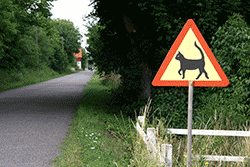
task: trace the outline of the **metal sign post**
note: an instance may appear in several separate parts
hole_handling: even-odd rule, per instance
[[[193,94],[193,87],[226,87],[229,85],[229,81],[216,59],[199,30],[195,23],[192,19],[188,19],[186,23],[176,39],[174,43],[165,58],[153,80],[152,83],[153,86],[189,86],[188,113],[188,129],[187,152],[187,167],[191,167],[191,161],[192,139],[192,116]],[[196,70],[198,69],[200,70],[200,74],[197,76],[198,73],[190,71],[188,70]],[[197,56],[202,58],[198,60],[194,53],[197,52]],[[189,71],[185,77],[185,70]],[[189,47],[193,45],[193,48]]]
[[[188,131],[187,148],[187,167],[191,167],[191,157],[192,141],[192,114],[193,98],[193,81],[189,81],[189,89],[188,106]]]

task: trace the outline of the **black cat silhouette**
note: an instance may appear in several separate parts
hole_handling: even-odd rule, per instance
[[[202,58],[200,59],[195,60],[189,59],[184,58],[183,53],[182,55],[179,50],[179,53],[177,55],[175,59],[180,61],[180,70],[178,71],[179,75],[181,75],[180,71],[183,71],[183,75],[182,79],[186,78],[185,77],[185,71],[188,70],[192,70],[199,69],[200,73],[196,79],[197,80],[202,74],[204,72],[207,79],[209,79],[208,75],[204,68],[205,66],[204,55],[201,49],[196,45],[196,41],[195,40],[195,45],[199,50],[201,54]]]

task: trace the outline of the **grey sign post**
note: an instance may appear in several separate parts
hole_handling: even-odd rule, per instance
[[[188,106],[188,130],[187,147],[187,167],[191,167],[191,157],[192,141],[192,113],[193,97],[193,81],[189,81],[189,89]]]
[[[186,23],[176,39],[174,43],[166,56],[155,77],[152,82],[152,86],[189,86],[188,112],[188,128],[187,151],[187,167],[191,167],[191,161],[192,139],[192,116],[193,94],[193,86],[200,87],[225,87],[229,85],[229,81],[216,59],[199,30],[195,23],[192,19],[188,19]],[[185,58],[184,52],[188,51],[190,47],[189,44],[194,42],[195,47],[200,51],[201,57],[199,60],[189,57],[189,59]],[[185,74],[186,70],[197,70],[198,68],[200,72],[198,76],[193,74],[189,73],[189,77],[185,79]],[[180,69],[176,68],[176,64],[175,63],[177,60],[180,61]],[[210,68],[206,68],[208,63],[210,59],[210,65],[213,65],[214,69]],[[207,78],[199,79],[203,72]],[[187,35],[191,30],[193,31],[192,35]],[[194,85],[194,79],[190,82],[190,78],[196,78]],[[172,74],[175,70],[175,75]],[[192,53],[190,56],[194,55]]]

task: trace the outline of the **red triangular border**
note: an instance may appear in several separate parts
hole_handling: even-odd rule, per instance
[[[153,87],[154,86],[189,86],[189,81],[185,80],[185,81],[181,80],[177,80],[175,81],[171,80],[167,80],[163,81],[160,80],[164,73],[177,50],[182,42],[188,31],[190,27],[191,28],[206,54],[213,65],[218,74],[222,80],[223,81],[195,81],[193,82],[193,86],[204,87],[225,87],[229,85],[229,81],[210,49],[198,28],[192,19],[189,19],[184,26],[182,30],[179,34],[160,67],[155,77],[152,82]]]

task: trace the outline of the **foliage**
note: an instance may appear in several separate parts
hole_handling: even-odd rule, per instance
[[[82,69],[85,69],[86,67],[88,55],[85,50],[85,48],[82,48],[82,56],[81,63]]]
[[[65,62],[74,63],[77,67],[75,59],[72,53],[78,50],[80,46],[79,39],[82,37],[78,30],[74,28],[73,23],[65,20],[54,20],[50,19],[51,14],[50,11],[50,3],[55,0],[46,0],[42,1],[34,0],[26,0],[24,3],[17,0],[12,1],[5,1],[0,3],[1,21],[0,29],[3,35],[0,35],[0,47],[1,45],[0,56],[1,61],[0,66],[4,69],[11,69],[15,68],[19,70],[23,68],[31,68],[41,66],[41,63],[47,66],[53,66],[53,68],[59,70],[60,68],[55,66],[55,62],[58,61],[64,65],[69,65]],[[63,54],[59,56],[59,49],[62,45],[62,41],[61,37],[64,37],[64,47],[66,51],[66,55],[67,61],[64,61]],[[37,34],[38,40],[36,44],[36,32],[35,27],[37,27]],[[55,60],[57,56],[60,60]],[[39,61],[37,63],[37,56]]]
[[[0,31],[2,32],[3,36],[0,37],[0,43],[1,47],[0,56],[1,61],[0,65],[2,69],[11,69],[15,68],[21,70],[24,66],[24,62],[23,60],[26,55],[22,55],[23,49],[22,50],[24,43],[25,39],[30,39],[24,44],[26,45],[30,43],[32,45],[28,52],[32,50],[32,51],[39,52],[38,50],[34,48],[35,46],[31,40],[31,38],[34,38],[35,36],[28,37],[26,33],[27,29],[32,29],[31,27],[32,25],[40,27],[44,27],[45,23],[49,20],[46,19],[53,14],[50,13],[49,3],[55,0],[46,0],[42,1],[32,0],[27,0],[24,2],[17,0],[10,1],[6,1],[1,1],[0,6],[1,18],[1,22]]]
[[[31,25],[33,25],[44,27],[42,26],[46,20],[41,20],[39,16],[46,18],[48,18],[52,16],[52,13],[50,12],[51,6],[50,2],[56,1],[54,0],[25,0],[25,2],[18,0],[12,0],[13,4],[18,5],[16,6],[15,15],[16,20],[18,23],[18,29],[20,33],[22,33],[22,29],[26,29],[24,28]]]
[[[137,32],[128,34],[135,41],[133,46],[140,54],[136,57],[141,60],[145,60],[148,64],[152,66],[155,71],[157,70],[165,57],[167,49],[162,55],[157,53],[166,48],[169,49],[178,35],[186,21],[191,18],[195,20],[195,22],[208,43],[210,43],[212,34],[216,31],[218,26],[227,19],[227,15],[233,11],[240,10],[250,5],[223,1],[210,1],[198,2],[194,0],[190,1],[156,1],[148,0],[147,2],[138,0],[133,2],[129,1],[117,2],[119,1],[110,1],[106,3],[99,3],[99,0],[94,0],[93,2],[96,12],[91,14],[100,18],[99,24],[106,27],[100,32],[102,42],[104,43],[103,51],[103,55],[94,55],[91,57],[95,58],[96,56],[100,57],[104,60],[109,59],[110,66],[106,66],[107,70],[105,71],[107,74],[111,66],[115,70],[122,66],[129,66],[130,60],[125,59],[130,56],[129,54],[132,50],[131,42],[125,29],[125,26],[122,17],[127,14],[131,19]],[[116,4],[117,8],[113,9],[111,4]],[[98,63],[107,64],[103,61]],[[193,12],[189,12],[191,8]]]
[[[37,27],[38,45],[39,48],[42,56],[40,57],[39,58],[39,62],[43,64],[47,64],[45,65],[49,66],[51,62],[50,63],[49,59],[54,56],[55,52],[54,45],[50,40],[48,35],[47,37],[47,34],[43,28],[39,27]]]
[[[96,66],[99,70],[97,71],[99,75],[101,75],[101,71],[103,71],[107,70],[107,67],[110,66],[108,58],[107,60],[100,56],[94,56],[96,55],[100,55],[101,53],[101,49],[103,44],[102,43],[100,39],[100,35],[99,31],[105,27],[106,26],[100,26],[100,24],[96,23],[97,24],[93,23],[98,19],[96,17],[92,16],[88,16],[85,18],[91,18],[93,19],[92,23],[89,22],[90,25],[84,25],[87,27],[88,31],[88,33],[84,35],[87,37],[88,37],[87,42],[88,46],[86,48],[89,54],[88,53],[88,57],[92,57],[94,62],[96,62]],[[86,19],[83,20],[86,21]]]
[[[16,38],[15,38],[18,31],[17,30],[17,26],[16,22],[12,21],[15,19],[14,11],[16,10],[16,7],[11,0],[1,0],[0,3],[0,49],[0,67],[4,69],[11,69],[12,62],[13,63],[17,64],[16,63],[15,59],[13,59],[11,54],[7,54],[9,53],[13,53],[13,50],[11,50],[12,45],[13,46],[17,46],[16,43]],[[14,51],[15,53],[17,52],[15,51]]]
[[[153,116],[160,119],[161,117],[168,118],[169,121],[170,119],[170,126],[168,127],[175,128],[187,129],[188,104],[188,88],[186,87],[174,87],[176,88],[168,87],[163,87],[157,88],[153,87],[152,92],[153,96],[152,99],[152,111],[156,111]],[[198,98],[199,94],[195,86],[193,96],[193,117],[195,116],[199,109],[199,104],[200,102]],[[152,123],[152,117],[149,121]]]
[[[34,25],[26,28],[23,32],[24,33],[20,41],[21,46],[22,46],[20,50],[20,54],[23,55],[20,62],[24,63],[26,68],[31,68],[37,66],[37,65],[46,64],[46,66],[50,66],[52,61],[56,58],[54,56],[56,49],[60,48],[60,37],[58,31],[55,26],[55,23],[51,20],[45,24],[47,28],[37,27],[37,45],[36,42],[36,30]],[[38,57],[38,63],[37,60],[37,55]]]
[[[128,96],[134,94],[134,100],[137,95],[137,91],[128,91],[131,90],[140,90],[140,85],[139,83],[141,72],[138,66],[140,62],[144,62],[148,64],[153,71],[153,74],[156,74],[168,51],[174,42],[174,41],[188,19],[193,19],[197,25],[206,41],[210,43],[212,36],[220,25],[227,20],[228,15],[235,11],[244,11],[244,16],[246,16],[249,11],[249,3],[234,2],[220,1],[202,1],[202,2],[194,0],[184,1],[155,1],[151,0],[145,1],[137,0],[132,2],[130,1],[109,1],[101,4],[99,0],[94,0],[93,2],[96,11],[92,15],[100,18],[98,24],[104,27],[99,32],[101,42],[95,42],[101,44],[99,54],[95,54],[91,55],[95,61],[97,67],[106,73],[119,70],[125,87],[123,92],[128,94]],[[123,19],[124,15],[130,18],[136,31],[129,33],[126,30]],[[116,9],[112,9],[115,4]],[[137,76],[135,77],[129,75],[131,75]]]
[[[57,49],[55,55],[53,62],[51,64],[51,68],[60,74],[66,71],[69,63],[65,51],[60,48],[61,49]]]
[[[62,151],[60,155],[50,162],[55,162],[54,166],[111,166],[109,167],[118,166],[129,166],[132,155],[133,148],[132,144],[136,137],[136,130],[130,120],[129,120],[119,111],[110,110],[103,100],[107,99],[110,95],[107,91],[109,88],[100,83],[98,75],[95,73],[91,78],[86,88],[83,93],[84,97],[80,103],[74,117],[74,121],[69,125],[71,126],[70,133],[60,147]]]
[[[14,6],[11,0],[1,0],[0,3],[0,29],[2,33],[0,35],[0,60],[3,56],[4,50],[10,48],[6,44],[11,41],[14,40],[13,37],[17,32],[16,27],[17,26],[15,22],[12,22],[12,19],[14,19],[14,14],[13,9],[14,11]],[[7,34],[9,35],[6,35]]]
[[[211,45],[211,49],[217,60],[228,78],[230,82],[229,87],[205,87],[207,88],[199,87],[194,87],[193,104],[193,120],[198,124],[202,123],[199,121],[208,122],[209,117],[213,116],[215,110],[219,113],[223,113],[224,122],[228,115],[228,111],[234,111],[233,116],[234,120],[237,124],[241,123],[245,123],[248,118],[249,120],[249,82],[249,67],[250,63],[249,54],[249,45],[248,43],[250,31],[245,22],[241,19],[242,15],[234,14],[226,23],[224,26],[218,28],[218,30],[212,38]],[[166,116],[171,119],[171,125],[175,128],[187,128],[188,94],[188,88],[177,87],[179,88],[159,87],[161,88],[153,88],[153,99],[152,106],[153,110],[159,109],[161,111],[165,111],[164,117]],[[155,116],[159,116],[159,114],[155,112]]]
[[[249,89],[250,79],[250,72],[249,68],[250,64],[250,53],[249,49],[250,47],[249,43],[250,37],[250,29],[247,25],[247,23],[243,20],[242,15],[234,13],[224,25],[220,27],[213,37],[211,43],[212,48],[211,49],[217,60],[228,78],[230,82],[229,86],[220,88],[221,87],[208,88],[205,94],[200,98],[203,98],[203,104],[208,104],[203,106],[204,108],[213,112],[216,108],[208,107],[212,103],[216,103],[218,107],[222,107],[226,109],[234,111],[233,115],[237,123],[245,123],[245,121],[249,119],[250,115],[249,105],[250,103],[250,93]],[[207,114],[208,118],[209,116],[208,112]]]
[[[47,40],[46,38],[43,42],[41,39],[43,38],[39,37],[38,38],[38,44],[41,49],[42,54],[43,54],[42,58],[44,61],[42,62],[46,62],[47,66],[50,66],[50,61],[47,61],[53,59],[52,57],[54,56],[56,49],[57,48],[61,47],[61,39],[60,34],[58,30],[54,20],[50,19],[47,19],[47,22],[45,22],[43,30],[46,32]],[[39,30],[38,33],[40,32]],[[41,18],[43,18],[42,16]]]
[[[77,64],[77,60],[75,58],[74,60],[73,58],[72,63],[70,63],[70,66],[74,68],[74,69],[78,69],[79,68]]]
[[[62,19],[56,19],[54,20],[61,37],[64,37],[61,39],[61,43],[63,39],[63,47],[67,55],[69,63],[71,64],[75,59],[75,56],[72,54],[75,53],[79,53],[79,49],[81,46],[80,40],[82,37],[82,36],[79,31],[79,28],[75,28],[73,23],[71,21]]]
[[[26,28],[26,31],[22,38],[21,37],[20,42],[22,46],[20,52],[23,56],[21,62],[25,64],[25,67],[30,68],[34,67],[41,63],[45,64],[50,63],[49,60],[50,57],[53,56],[54,52],[52,47],[44,31],[41,27],[37,27],[37,34],[38,42],[36,45],[36,38],[35,34],[36,34],[35,26],[31,26]],[[37,55],[38,57],[38,61],[40,62],[37,62]]]

